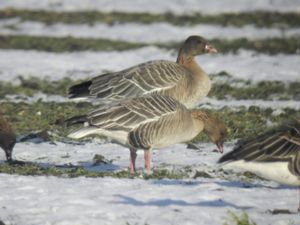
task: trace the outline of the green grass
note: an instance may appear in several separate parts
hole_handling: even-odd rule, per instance
[[[224,82],[217,81],[217,77],[222,77],[225,72],[220,72],[222,73],[210,75],[212,81],[216,80],[213,84],[212,89],[209,94],[209,96],[220,100],[229,99],[256,99],[271,100],[275,99],[284,100],[300,100],[300,81],[298,81],[287,83],[279,81],[261,81],[256,83],[249,81],[241,81],[232,79],[227,73],[228,79]],[[81,82],[81,80],[72,80],[69,78],[65,78],[58,81],[51,81],[34,77],[24,78],[19,76],[20,84],[16,85],[9,82],[0,82],[0,97],[4,99],[6,95],[13,95],[11,94],[19,95],[32,96],[39,92],[51,95],[60,95],[66,97],[68,89],[71,85]]]
[[[51,95],[57,95],[66,96],[68,88],[73,84],[74,84],[81,81],[74,81],[68,78],[64,78],[58,81],[51,81],[44,79],[40,79],[37,77],[31,77],[27,78],[19,77],[20,84],[16,85],[9,82],[0,81],[0,97],[3,98],[7,95],[11,95],[15,94],[28,96],[32,96],[37,93],[40,92]]]
[[[229,223],[227,222],[224,223],[224,225],[258,225],[253,221],[252,221],[247,213],[243,212],[244,213],[240,216],[237,215],[233,212],[229,211],[228,213],[229,217],[229,221],[230,221]]]
[[[170,49],[177,53],[178,50],[182,42],[172,42],[163,44],[159,43],[151,43],[116,41],[105,39],[82,38],[68,37],[42,37],[21,35],[13,36],[15,35],[0,36],[0,49],[14,49],[35,50],[53,52],[69,52],[89,50],[96,51],[121,51],[134,49],[147,46],[156,46],[162,48]],[[298,54],[300,47],[300,39],[295,37],[291,37],[287,38],[274,38],[251,40],[244,38],[240,38],[232,40],[218,39],[211,39],[210,42],[217,48],[220,53],[236,52],[240,49],[254,50],[258,52],[269,54],[285,53],[288,54]]]
[[[261,81],[257,83],[250,82],[244,81],[244,85],[240,86],[235,86],[233,82],[215,83],[213,84],[212,89],[209,94],[209,97],[213,97],[219,99],[239,99],[237,100],[246,99],[255,99],[270,100],[274,99],[285,100],[300,100],[300,81],[293,82],[289,83],[285,83],[280,81]]]
[[[103,51],[122,51],[126,50],[133,49],[145,46],[145,44],[139,43],[132,43],[120,41],[114,41],[106,39],[79,38],[69,37],[58,38],[50,37],[38,37],[22,35],[20,36],[0,36],[0,48],[5,49],[13,49],[36,50],[53,52],[80,51],[86,50]]]
[[[65,127],[62,122],[63,120],[72,116],[83,114],[95,108],[89,103],[77,103],[71,102],[61,103],[49,102],[47,103],[39,101],[32,104],[6,102],[0,103],[1,110],[4,112],[10,122],[11,121],[13,128],[18,135],[22,135],[30,133],[34,131],[42,130],[49,131],[53,134],[50,138],[50,140],[55,140],[64,139],[70,131],[70,129]],[[258,107],[252,106],[248,108],[242,107],[236,109],[232,109],[228,107],[225,107],[219,110],[211,110],[224,120],[229,129],[229,140],[238,138],[249,137],[255,134],[258,134],[266,130],[266,128],[270,122],[276,124],[293,118],[300,114],[300,110],[297,110],[285,107],[279,115],[274,115],[271,108],[262,109]],[[193,140],[194,142],[203,141],[209,141],[206,135],[201,134]]]
[[[7,103],[0,103],[1,110],[7,115],[9,120],[12,121],[12,125],[15,131],[18,135],[31,133],[33,131],[42,130],[51,131],[58,134],[63,137],[66,136],[67,129],[63,126],[62,121],[67,118],[76,115],[84,114],[85,113],[93,108],[91,104],[87,103],[74,103],[70,102],[64,103],[46,103],[38,101],[33,104],[19,103],[5,102]]]
[[[0,163],[0,173],[13,174],[28,176],[47,176],[66,177],[71,178],[84,176],[85,177],[95,178],[108,176],[116,178],[131,178],[136,177],[134,178],[151,179],[181,179],[185,176],[180,173],[171,172],[167,170],[163,169],[154,169],[152,175],[146,175],[138,171],[133,177],[128,170],[118,171],[91,171],[79,166],[70,167],[66,166],[57,166],[53,165],[48,167],[42,166],[37,163],[25,162],[18,163]]]
[[[82,23],[93,24],[99,22],[111,24],[118,23],[133,22],[146,23],[165,22],[180,26],[183,25],[193,25],[203,23],[216,24],[226,26],[242,26],[250,24],[260,27],[269,27],[273,26],[290,27],[299,27],[300,21],[300,13],[290,13],[268,12],[261,11],[237,13],[226,13],[215,15],[204,15],[199,13],[195,13],[190,15],[177,15],[170,13],[157,14],[149,13],[137,13],[115,12],[101,12],[93,11],[71,12],[55,12],[22,10],[12,9],[0,10],[0,18],[11,18],[18,17],[25,21],[40,21],[49,24],[61,22],[62,23]]]
[[[86,113],[94,108],[90,103],[86,102],[77,103],[71,102],[59,103],[38,101],[31,104],[22,103],[4,102],[0,103],[1,108],[12,122],[14,128],[18,135],[27,134],[31,132],[40,130],[51,131],[56,134],[56,137],[49,137],[55,140],[59,137],[65,138],[67,133],[71,131],[62,125],[62,121],[69,117]],[[276,124],[295,117],[300,114],[300,110],[289,108],[282,109],[279,115],[273,115],[273,108],[262,108],[254,106],[248,108],[242,107],[232,109],[229,107],[225,107],[219,110],[211,110],[216,113],[225,121],[229,128],[230,134],[229,139],[233,139],[250,136],[264,131],[269,121]],[[264,81],[257,83],[245,82],[244,85],[235,87],[234,82],[221,83],[216,81],[209,96],[219,99],[226,99],[232,97],[238,99],[279,99],[300,100],[299,92],[300,88],[300,82],[285,83],[274,81]],[[67,90],[69,86],[79,81],[73,81],[67,78],[60,81],[52,82],[35,78],[31,78],[25,79],[21,78],[21,85],[14,86],[10,83],[0,83],[0,97],[3,98],[8,94],[23,94],[26,96],[30,96],[38,92],[42,92],[46,94],[56,94],[66,96]],[[194,141],[208,141],[207,137],[201,133]]]

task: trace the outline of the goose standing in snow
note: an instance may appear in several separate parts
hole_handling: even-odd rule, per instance
[[[225,163],[223,167],[226,168],[238,168],[252,172],[264,178],[284,184],[295,186],[300,186],[300,118],[282,125],[276,129],[272,130],[254,138],[240,142],[236,148],[219,159],[219,163]],[[300,211],[300,200],[299,202],[298,211]]]
[[[211,83],[208,76],[196,62],[195,56],[207,53],[214,53],[218,51],[212,46],[203,37],[197,36],[190,36],[185,41],[179,51],[177,61],[173,62],[164,60],[149,61],[121,71],[99,75],[88,81],[69,87],[69,98],[95,98],[100,101],[117,101],[144,96],[149,94],[156,93],[169,96],[174,98],[189,108],[193,108],[201,99],[207,95],[211,88]]]
[[[145,169],[150,174],[151,149],[155,148],[162,148],[176,143],[188,141],[192,139],[202,131],[207,134],[210,138],[217,146],[220,152],[223,152],[223,143],[227,135],[227,130],[224,122],[212,114],[206,111],[197,109],[189,110],[182,104],[176,100],[168,96],[156,95],[150,95],[133,99],[117,103],[110,107],[97,109],[87,115],[74,117],[66,120],[67,125],[87,123],[88,125],[70,134],[70,138],[78,139],[93,134],[107,136],[130,149],[130,171],[133,175],[135,171],[135,162],[137,149],[144,149]]]
[[[5,119],[1,116],[1,111],[0,113],[0,146],[4,151],[5,152],[7,161],[12,161],[12,154],[13,148],[16,142],[16,137],[11,127]]]

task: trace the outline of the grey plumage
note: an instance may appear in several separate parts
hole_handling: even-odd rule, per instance
[[[109,137],[120,144],[128,147],[131,153],[130,155],[131,159],[130,168],[131,173],[135,173],[135,162],[137,149],[144,149],[145,167],[148,172],[150,171],[150,165],[151,149],[165,147],[177,143],[184,142],[190,140],[203,131],[207,134],[210,138],[218,147],[221,153],[223,150],[223,142],[227,135],[227,131],[225,123],[212,114],[206,111],[197,109],[189,110],[182,104],[173,98],[168,96],[153,94],[144,97],[136,98],[129,100],[112,104],[108,107],[103,106],[95,110],[84,116],[76,116],[65,121],[69,125],[85,123],[87,125],[70,134],[68,137],[78,139],[92,134],[99,135],[103,135]]]
[[[69,92],[69,97],[74,98],[87,97],[96,99],[100,101],[119,101],[144,96],[150,94],[156,93],[169,96],[174,98],[190,108],[194,106],[199,100],[207,95],[211,87],[210,81],[207,75],[198,65],[194,59],[194,56],[208,52],[213,52],[212,49],[217,51],[209,45],[206,40],[198,36],[190,36],[185,42],[179,52],[177,62],[173,62],[162,60],[151,61],[117,72],[109,73],[100,75],[88,81],[70,87]]]
[[[98,109],[91,112],[86,116],[89,125],[89,129],[83,127],[83,130],[88,131],[89,134],[94,132],[99,133],[103,132],[109,136],[107,132],[111,133],[114,138],[113,132],[124,133],[117,138],[121,144],[140,149],[146,149],[153,146],[154,143],[157,143],[162,136],[171,135],[171,134],[183,120],[183,116],[189,113],[189,112],[184,106],[174,99],[167,96],[152,95],[142,98],[138,98],[118,103],[111,107]],[[179,123],[177,124],[171,124],[175,119]],[[191,124],[192,116],[186,118],[190,119],[189,124]],[[75,137],[71,133],[70,137]]]

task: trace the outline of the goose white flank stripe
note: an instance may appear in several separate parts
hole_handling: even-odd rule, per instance
[[[107,100],[113,101],[137,97],[153,93],[158,93],[164,95],[171,96],[182,103],[189,108],[195,107],[198,101],[207,95],[211,87],[210,80],[208,76],[195,61],[195,56],[207,53],[211,53],[218,52],[205,39],[199,36],[190,36],[183,44],[178,54],[177,61],[173,62],[161,60],[146,62],[122,71],[113,73],[102,74],[88,81],[70,87],[69,92],[69,98],[75,98],[86,97],[95,98],[100,101]]]
[[[300,186],[300,117],[279,127],[254,138],[240,142],[236,148],[219,159],[219,163],[225,163],[223,167],[226,168],[237,168],[249,171],[255,173],[259,176],[284,184],[295,186]],[[300,200],[298,210],[300,212]]]
[[[108,136],[120,144],[130,148],[130,159],[131,157],[130,170],[131,174],[135,172],[135,162],[137,149],[144,149],[145,168],[148,173],[150,172],[151,149],[156,148],[162,148],[176,143],[188,141],[192,139],[202,131],[207,134],[210,138],[218,147],[220,152],[223,152],[223,144],[224,140],[227,136],[227,130],[224,122],[209,112],[202,110],[189,110],[182,104],[171,97],[159,95],[151,95],[144,97],[136,98],[118,103],[112,106],[97,109],[89,113],[88,115],[78,116],[66,120],[67,125],[88,123],[88,125],[70,134],[68,137],[78,139],[92,134]]]

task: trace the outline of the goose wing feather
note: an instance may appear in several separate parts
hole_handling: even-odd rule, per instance
[[[298,159],[296,163],[300,165],[300,120],[294,120],[274,130],[265,133],[255,138],[249,139],[250,140],[241,141],[233,151],[223,156],[219,161],[220,162],[239,160],[252,161],[268,162],[269,161],[288,161]]]
[[[91,80],[91,86],[89,87],[90,95],[94,96],[98,98],[108,98],[112,100],[118,100],[126,98],[132,98],[143,95],[161,91],[169,89],[173,87],[178,84],[181,79],[185,79],[190,76],[190,72],[188,70],[176,63],[162,60],[157,61],[152,61],[144,63],[139,65],[119,72],[107,74],[100,75],[96,77]]]
[[[162,117],[167,115],[176,113],[177,109],[184,106],[172,98],[167,96],[151,95],[143,98],[138,98],[115,104],[109,108],[102,108],[92,111],[88,116],[88,120],[90,125],[109,130],[118,129],[129,131],[143,124],[159,120]]]

